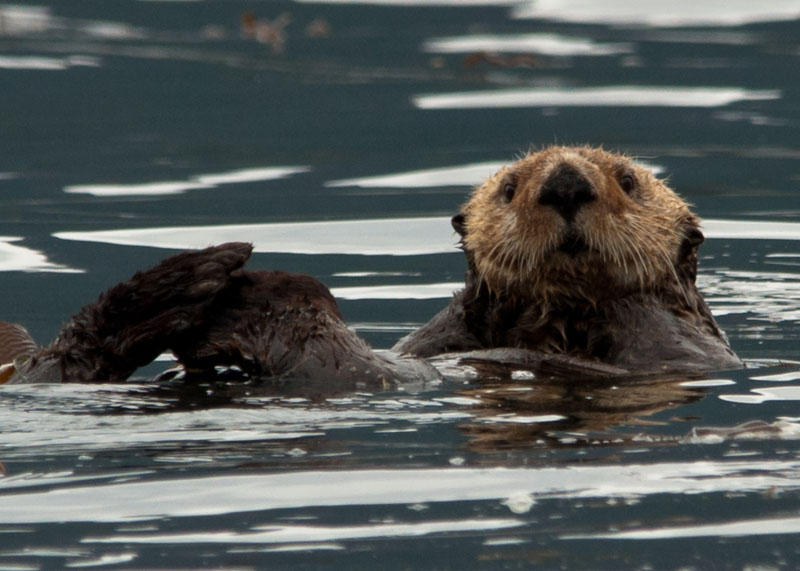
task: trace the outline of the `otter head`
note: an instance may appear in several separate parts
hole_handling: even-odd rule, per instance
[[[453,226],[460,235],[472,274],[493,293],[528,298],[581,298],[594,302],[635,292],[677,288],[681,291],[696,278],[696,249],[703,240],[697,220],[684,201],[648,170],[624,156],[589,147],[550,147],[528,155],[498,172],[475,191],[453,220]]]

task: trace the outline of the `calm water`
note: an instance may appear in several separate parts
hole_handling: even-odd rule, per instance
[[[263,385],[153,386],[146,379],[167,364],[153,365],[125,385],[14,386],[0,388],[0,569],[212,567],[243,569],[501,569],[793,569],[800,566],[800,366],[800,314],[800,8],[796,1],[620,2],[420,2],[160,1],[46,0],[0,6],[0,151],[2,318],[23,323],[44,343],[72,313],[108,286],[176,250],[235,238],[256,242],[252,266],[313,273],[334,289],[346,316],[376,347],[385,348],[443,306],[465,271],[447,221],[474,184],[533,144],[592,143],[634,154],[672,182],[706,221],[699,282],[735,348],[754,368],[699,377],[600,383],[544,383],[518,371],[476,371],[474,378],[374,394],[278,389]],[[250,9],[259,23],[242,31],[241,14]]]

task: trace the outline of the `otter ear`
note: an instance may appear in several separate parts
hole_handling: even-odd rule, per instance
[[[684,240],[685,245],[691,248],[695,248],[702,244],[705,240],[704,234],[702,232],[697,226],[691,226],[686,229]]]
[[[466,234],[466,218],[463,213],[459,213],[452,217],[451,222],[453,229],[463,238]]]
[[[688,281],[692,282],[696,281],[698,260],[697,255],[697,248],[704,242],[705,238],[701,230],[694,224],[687,224],[684,230],[684,237],[679,249],[679,258],[676,265],[677,272]]]
[[[680,246],[679,255],[679,261],[684,260],[696,253],[697,247],[704,242],[705,238],[702,232],[696,224],[697,223],[687,223],[684,227],[684,236]]]

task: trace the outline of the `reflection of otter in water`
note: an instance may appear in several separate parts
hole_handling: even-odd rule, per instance
[[[26,357],[4,374],[13,381],[120,381],[164,351],[172,350],[187,370],[211,373],[216,366],[236,366],[252,377],[328,378],[356,383],[437,378],[435,370],[421,358],[456,352],[491,361],[519,360],[532,369],[554,364],[561,372],[594,370],[595,374],[732,368],[740,365],[695,286],[698,246],[703,240],[697,220],[681,199],[644,169],[624,157],[591,148],[553,147],[530,154],[495,175],[475,192],[452,223],[461,236],[468,263],[466,286],[432,321],[397,343],[392,352],[376,354],[346,326],[328,289],[311,277],[241,269],[252,248],[238,242],[174,256],[107,291],[98,301],[83,308],[47,348],[0,357]]]
[[[650,418],[660,413],[704,398],[705,390],[687,383],[687,376],[678,374],[613,376],[604,378],[583,377],[578,373],[567,376],[538,375],[533,383],[517,369],[500,363],[472,362],[466,359],[465,363],[475,368],[476,380],[458,393],[471,401],[471,419],[458,426],[468,438],[468,448],[473,451],[491,452],[505,450],[583,446],[591,442],[596,447],[612,440],[616,446],[632,443],[645,427],[667,423]],[[657,430],[647,430],[648,437],[656,441],[674,441],[674,437],[659,435]],[[618,427],[633,428],[633,433]]]

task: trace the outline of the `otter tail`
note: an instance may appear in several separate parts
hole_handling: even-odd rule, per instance
[[[252,244],[236,242],[224,244],[198,251],[183,252],[166,259],[152,268],[136,273],[132,278],[109,289],[93,303],[83,307],[61,331],[54,342],[31,358],[29,368],[35,370],[37,366],[50,367],[55,363],[60,369],[60,380],[70,382],[117,382],[125,380],[139,367],[149,363],[189,332],[203,324],[207,310],[219,294],[229,286],[233,273],[244,265],[252,251]]]

